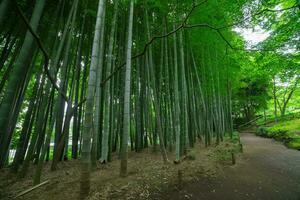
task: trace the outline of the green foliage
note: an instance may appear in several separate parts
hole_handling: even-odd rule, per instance
[[[259,75],[255,75],[257,76],[250,77],[246,77],[246,76],[240,80],[240,84],[235,94],[235,99],[233,107],[235,113],[239,113],[242,112],[244,117],[247,121],[249,121],[255,117],[255,113],[256,113],[260,110],[267,107],[267,100],[270,98],[268,94],[269,81],[266,77]]]
[[[288,148],[300,150],[300,138],[294,138],[293,140],[286,143],[286,145]]]
[[[234,100],[239,104],[235,108],[236,114],[240,117],[247,119],[244,107],[249,105],[248,101],[245,102],[245,94],[250,95],[245,92],[245,87],[249,86],[253,83],[261,82],[263,78],[267,84],[266,90],[262,93],[259,87],[253,89],[258,92],[252,97],[260,108],[252,108],[252,116],[261,112],[263,107],[267,114],[274,115],[274,99],[267,98],[273,95],[273,81],[276,80],[276,89],[275,93],[277,100],[277,113],[285,115],[285,110],[288,112],[299,108],[299,93],[296,91],[288,101],[287,108],[283,107],[295,80],[299,74],[299,47],[298,43],[300,27],[298,21],[300,15],[299,8],[299,1],[292,0],[282,1],[266,1],[247,1],[244,5],[244,10],[253,15],[250,23],[245,23],[246,27],[250,28],[260,27],[263,31],[267,32],[271,35],[265,40],[252,48],[257,49],[261,49],[261,51],[247,53],[239,63],[241,67],[239,83],[235,85],[235,93]],[[262,10],[270,10],[265,12],[259,12]],[[272,13],[268,11],[273,10]]]
[[[264,127],[259,127],[256,131],[256,135],[264,137],[268,137],[268,133],[266,128]]]
[[[300,119],[293,119],[295,120],[288,121],[284,121],[277,124],[276,124],[270,128],[269,127],[269,131],[273,132],[280,131],[287,131],[295,133],[300,131]]]
[[[256,135],[264,137],[271,138],[275,139],[275,140],[283,142],[287,147],[300,150],[300,119],[296,119],[294,120],[281,122],[271,127],[259,127],[256,132]]]

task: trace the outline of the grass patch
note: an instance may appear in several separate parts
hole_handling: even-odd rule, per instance
[[[269,128],[269,130],[273,132],[276,131],[283,131],[296,132],[300,133],[300,119],[295,119],[293,120],[292,120],[280,122]]]
[[[259,127],[256,132],[256,135],[268,138],[272,138],[278,141],[282,142],[289,148],[300,150],[300,119],[295,119],[293,120],[280,122],[270,127]]]

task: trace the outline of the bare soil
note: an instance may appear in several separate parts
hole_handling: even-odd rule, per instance
[[[215,147],[205,148],[200,143],[188,154],[195,155],[195,160],[184,159],[180,164],[173,165],[174,153],[169,153],[169,164],[163,164],[161,156],[159,152],[154,152],[153,149],[148,149],[140,153],[130,152],[128,162],[128,176],[125,178],[119,178],[119,171],[120,163],[115,155],[112,162],[105,164],[98,164],[97,168],[91,174],[91,192],[89,198],[90,200],[97,199],[151,199],[153,195],[161,194],[164,188],[168,188],[168,186],[178,182],[178,171],[183,172],[182,182],[195,180],[200,176],[207,176],[211,177],[216,176],[217,172],[221,169],[221,165],[211,156],[215,151]],[[59,164],[58,171],[50,172],[50,163],[45,164],[41,182],[51,180],[49,183],[23,196],[17,199],[29,200],[33,199],[38,200],[69,200],[77,199],[79,195],[79,187],[80,171],[79,160],[70,160]],[[32,181],[35,170],[35,166],[31,166],[28,176],[24,179],[20,180],[16,176],[11,174],[8,169],[0,171],[0,199],[9,199],[13,198],[20,193],[32,187]],[[228,149],[232,143],[225,143]]]
[[[137,199],[168,200],[184,199],[241,200],[245,199],[280,200],[300,200],[300,152],[295,150],[288,149],[281,144],[269,139],[261,138],[248,133],[243,133],[241,138],[244,148],[244,153],[237,157],[237,161],[236,165],[231,166],[231,160],[223,160],[221,163],[218,157],[218,153],[229,150],[232,144],[228,143],[224,143],[216,148],[215,147],[205,148],[199,143],[190,154],[195,155],[195,160],[191,160],[187,159],[176,165],[171,162],[165,166],[159,153],[155,153],[150,149],[140,153],[130,153],[128,166],[129,172],[127,178],[119,178],[119,162],[115,156],[113,162],[103,165],[99,164],[97,169],[92,172],[91,177],[91,193],[89,197],[90,200],[99,199]],[[41,200],[66,200],[77,199],[78,195],[80,174],[79,165],[79,161],[74,160],[60,163],[58,171],[50,172],[49,168],[50,164],[45,164],[42,181],[50,180],[50,183],[35,190],[19,198],[26,200],[32,199]],[[32,177],[35,168],[32,165],[29,175],[26,179],[20,180],[6,170],[0,171],[0,199],[11,199],[21,192],[32,187]],[[174,159],[173,153],[169,153],[170,162]]]

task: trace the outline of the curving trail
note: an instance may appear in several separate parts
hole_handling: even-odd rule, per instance
[[[225,200],[241,200],[245,199],[262,200],[300,200],[300,151],[288,149],[284,146],[271,139],[262,138],[248,133],[242,133],[241,138],[244,148],[244,153],[237,161],[237,165],[225,168],[223,175],[213,179],[203,179],[196,182],[186,184],[181,192],[173,192],[172,194],[168,194],[164,197],[171,199],[191,199],[216,200],[220,199]]]

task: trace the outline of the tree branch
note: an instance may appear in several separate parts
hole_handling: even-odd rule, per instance
[[[275,50],[257,49],[242,49],[233,47],[229,41],[225,37],[222,33],[221,30],[232,27],[251,19],[251,17],[260,15],[266,12],[281,12],[292,9],[296,8],[300,8],[300,4],[296,4],[290,7],[283,9],[274,10],[267,8],[260,11],[256,13],[252,16],[250,16],[238,22],[230,24],[220,27],[215,27],[211,25],[207,24],[196,24],[188,25],[186,24],[189,18],[196,8],[206,3],[209,0],[205,0],[197,4],[193,0],[193,5],[192,7],[185,17],[182,22],[178,27],[171,31],[163,35],[157,36],[153,36],[145,45],[142,51],[131,58],[132,60],[144,55],[149,47],[155,40],[164,38],[172,35],[182,29],[188,29],[192,28],[201,27],[208,28],[217,32],[217,33],[225,42],[230,48],[234,50],[245,51],[273,51]],[[60,93],[67,102],[69,102],[69,98],[64,94],[56,84],[54,79],[51,75],[48,68],[49,62],[49,57],[38,35],[34,32],[29,23],[16,2],[15,2],[18,12],[21,16],[23,20],[34,37],[43,53],[45,58],[45,64],[44,66],[46,74],[56,90]],[[106,82],[110,80],[114,75],[126,65],[126,62],[124,62],[113,71],[106,79],[102,81],[101,86],[102,88]],[[85,102],[85,98],[82,103],[81,101],[78,105],[80,105]]]
[[[50,181],[51,180],[46,180],[48,181],[45,181],[39,184],[34,186],[31,188],[24,191],[20,193],[16,196],[13,198],[15,199],[24,195],[40,187],[49,183]]]
[[[205,27],[210,29],[216,31],[219,35],[226,43],[231,49],[235,49],[231,44],[224,36],[221,32],[219,28],[214,27],[208,24],[195,24],[191,25],[185,25],[184,28],[187,29],[198,27],[198,28],[201,27]]]
[[[238,22],[230,24],[220,27],[214,27],[208,24],[200,24],[188,25],[186,24],[189,18],[195,9],[208,1],[209,0],[205,0],[199,4],[195,4],[195,1],[193,1],[193,5],[191,9],[178,27],[168,33],[164,35],[157,36],[153,36],[145,45],[143,51],[132,57],[132,59],[135,59],[144,55],[149,47],[155,40],[164,38],[169,36],[177,32],[182,29],[186,29],[200,27],[208,28],[217,32],[218,34],[232,50],[245,51],[257,52],[258,51],[275,51],[272,49],[245,49],[237,48],[233,47],[229,41],[225,38],[221,31],[221,30],[235,26],[250,19],[251,19],[251,17],[260,15],[266,12],[280,12],[296,8],[300,8],[300,4],[296,4],[290,7],[283,9],[274,10],[267,8],[260,11],[251,16],[248,17]],[[119,66],[107,77],[102,81],[101,86],[102,87],[104,86],[106,82],[110,80],[114,75],[126,65],[126,61]]]
[[[227,26],[215,27],[214,26],[207,24],[201,24],[185,25],[184,28],[190,28],[201,27],[205,27],[213,30],[217,32],[219,35],[232,50],[247,51],[275,51],[276,47],[275,49],[241,49],[233,47],[230,43],[224,36],[221,31],[221,30],[235,26],[244,22],[250,19],[252,16],[250,16],[238,22],[226,25]],[[284,9],[280,9],[274,10],[267,8],[260,11],[254,14],[253,16],[256,16],[260,15],[266,12],[281,12],[292,9],[299,8],[300,8],[300,4],[296,4],[292,6]]]
[[[247,21],[253,17],[258,16],[264,13],[269,12],[282,12],[284,11],[293,9],[298,8],[300,9],[300,4],[294,4],[293,6],[283,9],[279,9],[275,10],[267,8],[260,11],[248,17],[244,18],[244,19],[239,21],[235,23],[230,24],[217,28],[220,30],[232,27],[240,24],[246,21]]]

